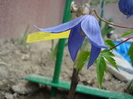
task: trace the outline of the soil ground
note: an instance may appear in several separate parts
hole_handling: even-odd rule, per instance
[[[29,75],[31,74],[35,74],[42,75],[47,77],[51,77],[53,76],[55,60],[50,57],[51,49],[51,41],[46,41],[31,43],[28,45],[22,45],[17,41],[19,40],[8,40],[10,41],[6,41],[0,42],[0,99],[11,99],[7,97],[13,97],[12,99],[50,99],[50,89],[47,85],[34,92],[30,94],[23,95],[12,91],[11,88],[12,86],[25,81],[24,79]],[[119,80],[115,78],[108,72],[107,74],[106,72],[103,82],[103,89],[104,89],[117,92],[124,93],[124,89],[126,88],[127,84],[126,82],[119,81]],[[79,74],[80,80],[79,84],[86,84],[83,82],[89,82],[85,85],[94,87],[98,87],[96,75],[96,69],[95,64],[88,69],[87,70],[85,65],[83,69]],[[70,81],[72,72],[73,63],[70,58],[68,51],[66,46],[64,53],[63,61],[62,65],[60,79],[66,81]],[[94,96],[86,95],[78,93],[76,93],[75,99],[103,99]],[[59,90],[59,94],[58,92],[56,99],[66,99],[67,95],[68,92],[63,90]]]

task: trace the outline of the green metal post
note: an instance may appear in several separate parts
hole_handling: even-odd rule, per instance
[[[105,0],[102,0],[101,3],[101,11],[100,16],[102,19],[104,12]],[[99,22],[100,28],[102,24],[102,21],[100,19]]]
[[[53,78],[53,83],[58,83],[59,81],[60,72],[61,68],[63,55],[64,51],[65,43],[66,39],[60,39],[58,43],[59,44],[57,53],[55,66]],[[66,0],[66,2],[64,12],[63,21],[62,22],[64,23],[70,20],[71,15],[70,8],[70,7],[72,0]],[[51,93],[51,97],[55,97],[56,96],[57,88],[53,87],[52,86]]]

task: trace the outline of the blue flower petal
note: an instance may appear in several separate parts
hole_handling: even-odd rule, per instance
[[[94,62],[97,58],[100,53],[101,49],[102,48],[99,48],[96,46],[92,44],[91,51],[90,60],[89,60],[87,68],[89,68]]]
[[[44,29],[39,28],[35,26],[35,27],[41,31],[51,33],[58,33],[71,29],[82,21],[86,16],[87,15],[83,16],[82,16],[75,19],[66,23],[53,27]]]
[[[104,42],[101,35],[101,31],[98,23],[96,19],[94,19],[96,18],[90,15],[87,15],[89,16],[85,18],[81,23],[81,27],[84,32],[89,39],[91,43],[94,43],[92,44],[100,48],[106,48],[107,50],[108,47],[104,45]]]
[[[127,15],[126,19],[132,16],[133,15]]]
[[[81,28],[81,24],[79,24],[77,25],[71,29],[71,30],[68,40],[68,49],[71,57],[74,62],[76,58],[76,56],[83,42],[85,37],[80,35]]]
[[[128,18],[133,15],[133,0],[119,0],[118,4],[119,8],[119,10],[124,14],[128,16],[125,18]]]
[[[101,31],[98,23],[96,19],[94,19],[96,18],[90,15],[87,15],[89,16],[85,18],[81,23],[81,27],[84,32],[89,39],[91,43],[92,46],[91,51],[90,59],[88,63],[88,68],[92,65],[97,58],[100,53],[101,49],[102,48],[106,48],[107,50],[108,47],[104,45],[104,42],[101,35]]]

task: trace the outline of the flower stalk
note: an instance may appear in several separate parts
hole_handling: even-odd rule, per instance
[[[74,60],[73,69],[71,80],[71,82],[70,89],[68,94],[67,99],[74,99],[75,94],[76,90],[76,88],[80,79],[79,80],[78,73],[80,73],[76,70],[77,66],[77,58],[75,62]]]
[[[74,99],[74,98],[75,94],[74,96],[76,89],[76,88],[80,79],[79,79],[77,70],[75,69],[77,68],[73,68],[73,71],[71,80],[71,84],[69,92],[67,99]]]
[[[115,46],[109,49],[111,50],[115,48],[125,42],[133,38],[133,37],[130,37],[125,40],[121,42]]]
[[[104,22],[116,27],[125,28],[129,29],[133,29],[133,27],[129,27],[118,25],[111,23],[103,19],[97,14],[96,10],[93,9],[93,11],[98,18]]]

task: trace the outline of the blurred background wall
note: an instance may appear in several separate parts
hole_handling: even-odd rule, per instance
[[[28,31],[31,32],[35,32],[38,30],[34,28],[34,25],[36,25],[41,28],[41,27],[44,28],[51,27],[60,24],[62,21],[63,14],[65,3],[66,0],[0,0],[0,40],[4,40],[21,36],[25,33],[24,32],[28,26],[29,25],[30,27]],[[114,23],[116,24],[129,26],[133,27],[133,15],[131,18],[127,19],[126,20],[126,16],[121,13],[118,8],[117,4],[107,4],[105,7],[104,19],[105,18],[107,19],[112,18]],[[123,33],[126,29],[122,29],[116,28],[115,33],[118,34],[118,35]],[[87,2],[89,0],[75,0],[78,5],[82,4]],[[100,7],[101,6],[96,6],[97,11],[99,11]],[[96,1],[98,0],[94,0]]]
[[[34,32],[38,30],[34,28],[34,25],[36,25],[39,27],[45,28],[57,25],[61,23],[62,21],[63,12],[64,10],[65,0],[0,0],[0,40],[4,40],[12,38],[15,38],[23,35],[25,31],[29,24],[29,27],[30,25],[29,32]]]

